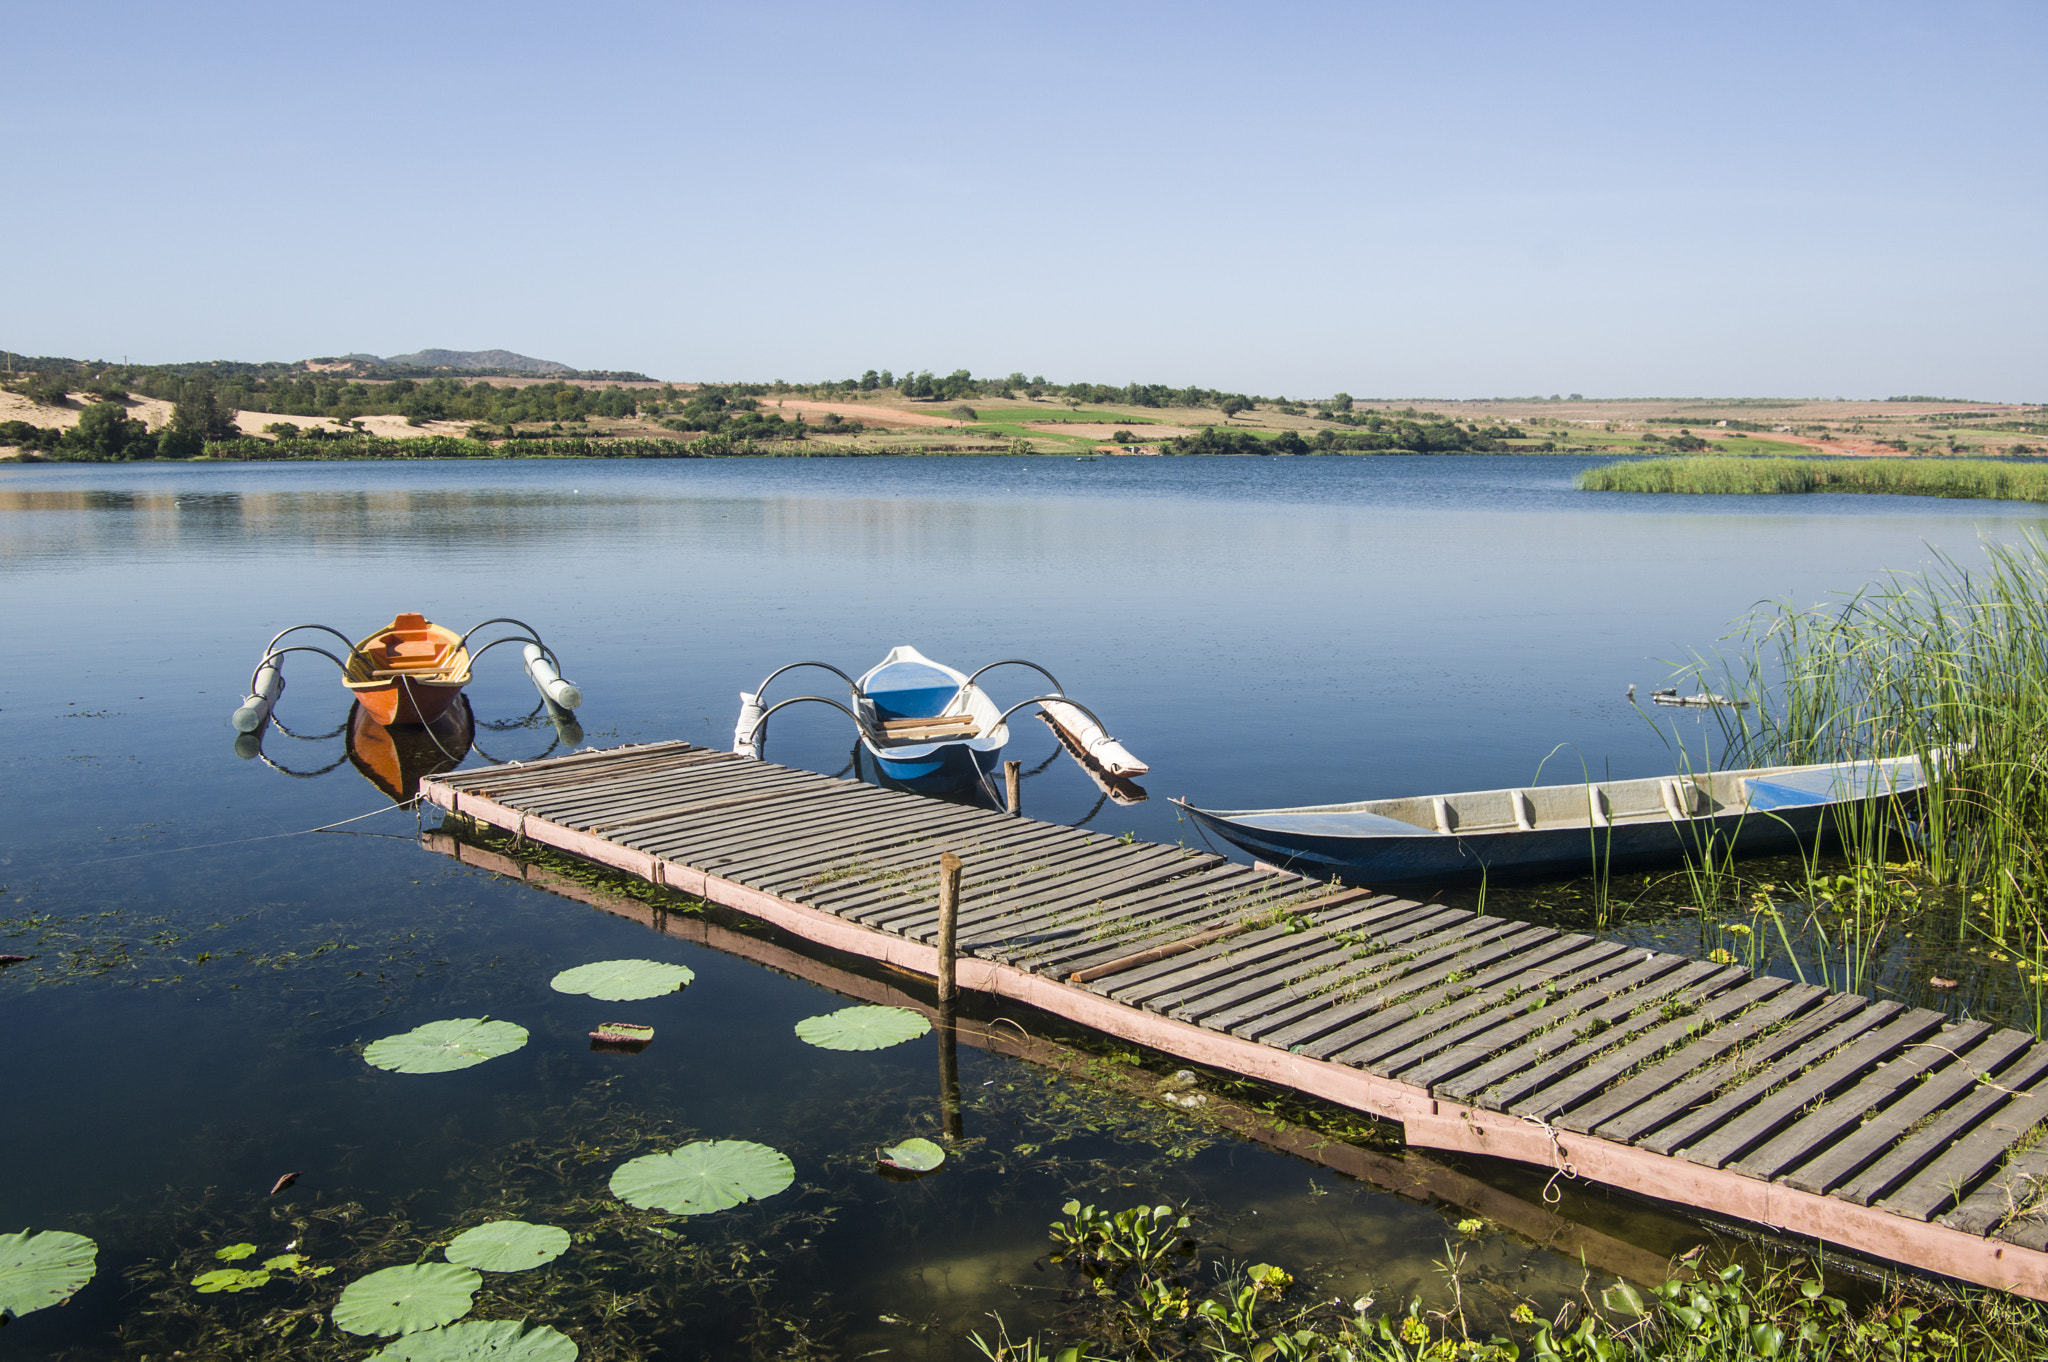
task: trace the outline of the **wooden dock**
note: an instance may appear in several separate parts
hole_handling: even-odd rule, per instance
[[[1797,1234],[1930,1272],[2048,1300],[2048,1169],[2048,1046],[2025,1034],[1580,935],[1241,866],[1207,853],[1115,838],[919,797],[674,742],[464,771],[422,784],[422,797],[452,812],[763,919],[800,937],[917,973],[936,974],[938,856],[961,857],[958,982],[1172,1055],[1301,1091],[1402,1124],[1409,1145],[1513,1158],[1647,1196]]]

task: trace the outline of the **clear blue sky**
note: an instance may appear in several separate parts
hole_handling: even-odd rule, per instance
[[[824,379],[880,366],[1185,383],[1294,395],[1936,395],[2048,399],[2047,4],[2017,3],[1528,4],[535,4],[515,3],[13,5],[6,13],[0,346],[35,353],[161,361],[492,347],[675,378]]]

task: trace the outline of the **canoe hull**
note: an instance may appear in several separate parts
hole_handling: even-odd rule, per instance
[[[884,777],[902,789],[921,794],[939,794],[954,793],[974,786],[993,771],[1000,758],[1000,749],[977,749],[966,743],[951,743],[932,746],[919,757],[885,756],[869,744],[867,750]]]
[[[1564,877],[1699,858],[1812,850],[1847,820],[1879,816],[1892,828],[1908,831],[1927,781],[1917,757],[1895,758],[1415,797],[1279,809],[1216,811],[1180,805],[1200,828],[1285,868],[1373,884],[1507,877]]]
[[[1603,865],[1618,870],[1696,859],[1709,854],[1746,856],[1809,850],[1829,832],[1826,806],[1766,813],[1735,813],[1657,824],[1445,835],[1420,832],[1411,837],[1341,838],[1250,829],[1188,806],[1187,811],[1200,826],[1264,860],[1291,870],[1371,884],[1496,878],[1567,878],[1591,873]]]

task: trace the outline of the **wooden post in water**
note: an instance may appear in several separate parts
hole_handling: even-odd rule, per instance
[[[1007,794],[1008,812],[1013,815],[1021,815],[1021,762],[1016,760],[1006,760],[1004,766]]]
[[[937,951],[937,995],[941,1007],[950,1006],[956,994],[955,963],[959,889],[962,863],[954,853],[946,852],[940,857]]]
[[[964,1138],[964,1118],[958,1071],[957,1038],[955,1023],[955,999],[947,998],[939,1003],[936,1031],[939,1053],[940,1101],[943,1132],[947,1140],[956,1144]]]

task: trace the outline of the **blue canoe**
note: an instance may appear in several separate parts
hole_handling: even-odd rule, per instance
[[[1750,854],[1806,848],[1833,829],[1833,814],[1875,799],[1915,800],[1926,784],[1920,761],[1911,756],[1820,765],[1771,767],[1693,775],[1511,789],[1262,810],[1209,811],[1178,801],[1200,827],[1282,868],[1369,884],[1455,880],[1489,875],[1574,876],[1604,864],[1617,868],[1675,861],[1711,847],[1719,854]]]

